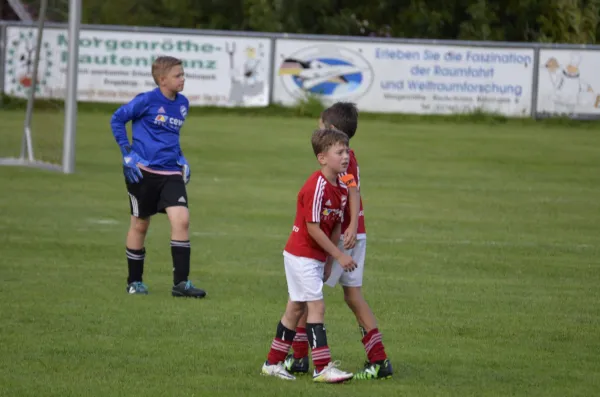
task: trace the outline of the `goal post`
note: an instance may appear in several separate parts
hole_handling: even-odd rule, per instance
[[[77,87],[79,48],[79,33],[81,17],[81,0],[69,0],[68,19],[68,55],[63,103],[64,109],[53,109],[51,126],[45,119],[38,123],[33,122],[35,113],[36,94],[47,75],[40,72],[40,64],[44,47],[43,39],[48,7],[48,0],[41,0],[38,14],[37,27],[31,28],[28,37],[20,37],[13,41],[14,47],[19,47],[11,49],[7,39],[4,58],[7,80],[4,85],[6,93],[10,94],[7,89],[10,82],[8,77],[12,78],[12,85],[25,90],[20,96],[26,98],[26,108],[21,138],[20,153],[16,156],[3,156],[6,154],[0,151],[0,165],[11,166],[25,166],[50,170],[70,174],[75,172],[75,145],[77,114]],[[62,156],[57,153],[52,156],[40,154],[36,147],[50,147],[59,151],[59,146],[62,150]],[[52,134],[48,130],[57,124],[62,124],[62,135]],[[57,122],[57,116],[60,110],[64,110],[64,120]],[[23,67],[26,71],[18,77],[16,72],[17,66]],[[4,147],[11,146],[11,137],[6,137]],[[14,65],[20,61],[21,65]],[[25,44],[26,38],[30,40]],[[6,27],[6,33],[10,27]],[[3,80],[6,76],[0,76]],[[16,53],[21,50],[21,54]]]
[[[69,0],[69,24],[68,31],[69,41],[68,45],[69,53],[66,84],[67,92],[65,100],[65,116],[62,165],[64,173],[73,173],[75,168],[75,148],[77,113],[77,92],[79,57],[79,33],[81,17],[81,0]]]
[[[37,35],[36,39],[34,60],[32,73],[33,77],[31,85],[28,94],[26,111],[24,127],[24,131],[22,139],[20,158],[25,161],[31,162],[35,161],[34,157],[32,139],[31,128],[32,116],[36,90],[39,83],[38,79],[39,71],[39,65],[43,34],[48,4],[48,0],[41,0],[38,18]]]

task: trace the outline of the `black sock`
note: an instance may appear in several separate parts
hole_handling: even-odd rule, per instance
[[[130,284],[137,281],[142,282],[142,279],[144,267],[145,252],[145,248],[138,250],[126,248],[126,256],[127,258],[129,275],[128,276],[127,283]]]
[[[188,277],[190,272],[190,260],[191,250],[190,241],[183,241],[171,240],[171,250],[173,262],[173,274],[174,286],[184,281],[188,281]]]
[[[328,346],[326,331],[324,324],[320,323],[306,323],[306,330],[309,342],[311,349],[316,349],[321,347]]]
[[[291,330],[285,327],[280,321],[278,324],[276,332],[276,338],[292,343],[296,334],[296,330]]]

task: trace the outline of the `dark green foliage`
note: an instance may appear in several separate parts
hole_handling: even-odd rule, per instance
[[[372,3],[355,0],[124,0],[116,1],[86,0],[83,4],[83,23],[101,24],[269,32],[437,39],[447,39],[594,44],[600,40],[600,0],[504,0],[493,2],[482,0],[412,0],[402,1],[382,0]],[[57,22],[67,22],[68,0],[49,0],[48,18]],[[33,11],[39,8],[39,0],[25,1]]]
[[[383,0],[373,3],[354,0],[160,0],[121,0],[117,2],[107,2],[103,0],[85,0],[83,18],[85,23],[229,30],[238,30],[317,34],[354,35],[411,38],[482,40],[525,42],[529,41],[588,44],[596,43],[600,38],[600,0],[503,0],[499,2],[490,2],[483,0],[413,0],[402,2]]]

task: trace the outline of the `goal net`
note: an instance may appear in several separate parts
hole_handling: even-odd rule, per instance
[[[6,98],[4,105],[0,110],[3,114],[3,120],[11,127],[4,129],[0,151],[0,165],[29,166],[69,173],[74,172],[74,140],[76,100],[70,93],[69,85],[75,83],[77,74],[70,76],[69,67],[72,61],[70,55],[74,52],[56,51],[55,46],[57,35],[63,35],[66,40],[73,32],[78,35],[79,9],[72,10],[72,5],[77,6],[76,0],[48,0],[26,1],[12,0],[8,3],[19,11],[20,22],[5,25],[4,77],[4,94]]]

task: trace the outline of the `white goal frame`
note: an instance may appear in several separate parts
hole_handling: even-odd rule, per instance
[[[68,25],[68,56],[65,105],[65,118],[63,138],[63,147],[62,164],[55,164],[36,160],[33,150],[33,144],[31,130],[31,123],[33,112],[38,72],[44,27],[48,5],[48,0],[41,0],[38,18],[36,44],[35,50],[32,85],[29,89],[20,156],[16,158],[0,158],[0,165],[11,166],[26,166],[45,169],[70,174],[75,173],[75,145],[77,114],[77,92],[79,45],[79,33],[81,21],[81,0],[69,0]]]

